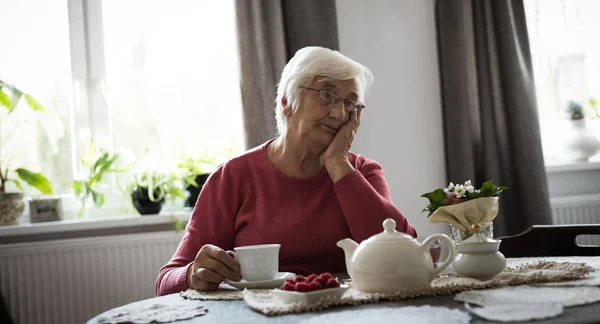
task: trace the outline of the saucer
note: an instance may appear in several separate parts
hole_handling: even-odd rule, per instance
[[[278,272],[277,276],[274,279],[258,281],[247,281],[243,279],[238,282],[232,281],[228,279],[225,279],[225,282],[230,285],[241,290],[246,288],[251,289],[270,289],[277,288],[281,287],[286,279],[290,279],[295,277],[295,273],[285,272]]]
[[[291,303],[312,304],[317,302],[323,299],[340,299],[349,288],[349,287],[345,285],[335,288],[323,289],[315,291],[305,292],[301,292],[281,290],[276,289],[271,292],[276,295],[280,298],[282,302],[286,304]]]

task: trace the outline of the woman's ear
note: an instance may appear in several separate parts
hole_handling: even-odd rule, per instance
[[[291,108],[288,104],[287,97],[285,96],[283,96],[281,100],[281,103],[283,107],[283,112],[284,116],[289,117],[290,117],[292,113],[292,109]]]

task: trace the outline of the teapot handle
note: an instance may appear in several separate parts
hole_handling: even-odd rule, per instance
[[[433,269],[430,275],[431,280],[436,276],[450,264],[454,260],[456,252],[454,247],[455,243],[447,235],[443,234],[433,234],[426,239],[422,244],[422,250],[423,248],[428,255],[429,253],[429,247],[436,239],[440,241],[442,248],[442,252],[444,249],[448,251],[448,255],[445,261],[437,266],[437,268]]]

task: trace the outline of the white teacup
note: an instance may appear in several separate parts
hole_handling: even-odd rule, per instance
[[[280,244],[264,244],[262,245],[255,245],[238,247],[234,248],[240,265],[242,278],[248,281],[257,281],[274,279],[277,276],[279,267],[279,256]]]

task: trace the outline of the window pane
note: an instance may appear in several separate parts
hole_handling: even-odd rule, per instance
[[[564,135],[568,130],[565,111],[567,101],[572,100],[579,101],[588,109],[587,103],[590,97],[600,98],[600,44],[597,40],[600,33],[600,1],[592,0],[525,0],[525,7],[536,86],[538,109],[540,117],[544,150],[548,162],[553,163],[560,159]],[[595,131],[599,134],[600,128],[596,127]],[[593,113],[588,111],[588,117]]]
[[[0,79],[30,94],[52,112],[35,114],[22,100],[20,106],[9,116],[5,108],[0,106],[0,119],[1,159],[2,168],[9,167],[13,169],[22,167],[37,172],[41,172],[52,181],[54,192],[67,192],[71,189],[72,171],[70,134],[69,128],[71,92],[72,88],[67,0],[20,0],[18,1],[2,1],[0,5],[0,27],[3,47],[0,51]],[[36,192],[29,187],[29,192]]]
[[[176,0],[167,2],[142,0],[103,0],[103,22],[108,102],[111,112],[115,145],[133,150],[137,157],[136,168],[154,169],[175,168],[179,156],[219,151],[231,146],[233,142],[242,143],[241,101],[239,91],[239,80],[234,5],[233,1]]]

